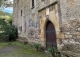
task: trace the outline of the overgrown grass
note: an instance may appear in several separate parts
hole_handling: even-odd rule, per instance
[[[9,45],[8,43],[0,43],[0,49],[1,49]]]
[[[12,45],[16,46],[14,51],[7,54],[6,53],[4,54],[0,54],[1,57],[6,57],[4,56],[11,57],[48,57],[48,54],[44,53],[45,52],[40,52],[34,51],[34,48],[28,45],[24,45],[21,43],[16,41],[14,42],[10,42],[4,43],[0,43],[0,49],[3,47],[10,46],[8,45]]]

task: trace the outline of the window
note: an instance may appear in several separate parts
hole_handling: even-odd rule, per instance
[[[22,26],[20,26],[19,29],[19,33],[23,32],[22,31]]]
[[[19,0],[17,0],[17,3],[19,3]]]
[[[32,0],[32,8],[34,8],[34,0]]]
[[[36,0],[31,0],[31,8],[32,10],[35,6],[36,2]]]
[[[16,8],[16,1],[14,5]]]
[[[25,26],[24,29],[25,27],[24,32],[26,32],[26,20],[24,23]]]
[[[29,27],[31,27],[31,19],[27,20],[29,21]]]
[[[21,11],[21,17],[22,15],[22,9]]]
[[[44,1],[46,0],[42,0],[40,1]]]

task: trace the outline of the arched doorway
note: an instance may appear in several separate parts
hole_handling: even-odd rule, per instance
[[[48,48],[49,47],[53,47],[53,45],[56,49],[57,48],[56,37],[55,27],[54,26],[52,22],[51,21],[47,21],[46,26],[46,47]]]

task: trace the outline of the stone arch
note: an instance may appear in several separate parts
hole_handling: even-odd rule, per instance
[[[46,9],[45,9],[39,12],[40,16],[40,37],[42,46],[46,47],[46,37],[45,30],[47,21],[51,21],[52,23],[53,25],[54,23],[54,26],[56,34],[56,39],[57,45],[59,41],[58,40],[60,37],[60,32],[59,25],[59,21],[58,12],[55,12],[55,10],[47,12],[49,13],[49,15],[45,15],[46,11]]]
[[[56,42],[57,42],[57,37],[58,39],[57,35],[58,35],[60,30],[59,29],[59,24],[57,20],[56,19],[55,17],[53,20],[53,16],[51,20],[51,18],[47,19],[45,18],[47,17],[44,17],[40,19],[40,32],[41,30],[40,34],[40,38],[42,42],[41,41],[42,46],[46,47],[46,36],[45,32],[46,28],[46,23],[49,21],[51,21],[55,28],[56,36]],[[57,43],[56,43],[56,44],[57,44]]]
[[[45,36],[44,34],[46,42],[46,47],[48,48],[49,47],[53,47],[53,46],[57,48],[56,35],[56,31],[53,23],[49,20],[47,20],[45,24],[44,30]]]

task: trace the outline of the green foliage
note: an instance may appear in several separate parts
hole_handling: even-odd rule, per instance
[[[0,16],[4,16],[6,14],[4,12],[0,10]]]
[[[9,36],[7,35],[1,35],[0,38],[0,42],[8,42],[9,40]]]
[[[12,14],[8,15],[5,15],[5,16],[1,14],[0,17],[0,25],[4,22],[8,24],[9,25],[13,24],[12,23]],[[3,22],[2,23],[2,21],[3,21]]]
[[[40,44],[36,44],[38,43],[34,44],[34,48],[39,48],[40,46]]]
[[[53,54],[56,52],[56,48],[52,47],[51,47],[47,49],[49,50],[48,51]]]
[[[11,41],[16,40],[17,36],[17,28],[14,28],[16,27],[12,25],[12,15],[8,16],[0,16],[0,35],[9,35],[9,41]]]
[[[9,41],[13,41],[16,40],[17,36],[18,38],[17,33],[17,28],[14,28],[16,27],[11,25],[9,26],[8,27],[6,31],[6,34],[10,35],[9,36]]]
[[[13,6],[13,3],[10,2],[10,0],[0,0],[0,7],[9,7]],[[6,3],[4,2],[9,1]]]

